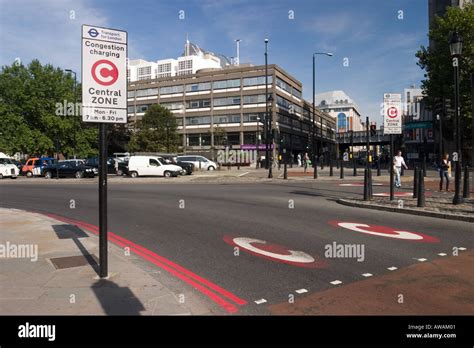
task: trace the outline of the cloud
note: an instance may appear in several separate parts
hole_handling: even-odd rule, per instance
[[[26,65],[33,59],[38,58],[42,64],[49,63],[64,68],[70,68],[79,73],[81,61],[81,24],[91,24],[99,26],[107,26],[109,22],[106,16],[93,6],[89,6],[87,1],[66,0],[62,1],[47,0],[37,1],[33,0],[21,1],[14,1],[0,0],[0,65],[10,65],[17,57]]]

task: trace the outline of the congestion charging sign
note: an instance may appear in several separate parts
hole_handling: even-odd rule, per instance
[[[82,30],[82,118],[83,122],[110,123],[127,123],[127,32],[113,29],[103,28],[95,26],[83,25]]]
[[[402,126],[401,103],[401,94],[384,93],[384,134],[402,134]]]

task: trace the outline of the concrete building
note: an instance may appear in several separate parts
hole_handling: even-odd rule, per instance
[[[343,90],[335,90],[315,95],[315,101],[318,109],[330,115],[336,123],[337,132],[340,133],[351,131],[360,131],[364,130],[364,123],[361,119],[361,115],[358,106],[353,99],[348,96]]]
[[[253,66],[249,64],[234,65],[222,64],[217,68],[200,69],[192,73],[164,76],[152,79],[130,81],[128,88],[128,106],[129,126],[133,127],[134,122],[140,119],[151,104],[160,104],[170,109],[176,117],[179,133],[182,137],[180,150],[185,153],[198,153],[215,158],[215,150],[232,145],[233,149],[256,149],[256,143],[265,144],[263,128],[266,108],[265,87],[265,66]],[[311,103],[302,99],[302,84],[280,67],[272,64],[268,66],[268,94],[272,97],[268,104],[273,117],[273,127],[275,134],[275,153],[280,150],[279,144],[284,141],[289,152],[294,156],[311,148]],[[328,114],[316,109],[316,136],[321,145],[320,149],[334,149],[335,119]],[[265,153],[260,150],[260,156]]]

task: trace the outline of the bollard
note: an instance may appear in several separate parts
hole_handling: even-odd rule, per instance
[[[369,192],[369,200],[372,200],[373,198],[373,193],[372,176],[372,172],[370,167],[368,170],[368,172]]]
[[[336,162],[337,169],[339,169],[340,163],[340,162],[338,159]]]
[[[425,199],[424,180],[423,170],[420,170],[418,174],[418,188],[417,203],[417,207],[425,207]]]
[[[340,165],[340,179],[344,179],[344,167],[342,162]]]
[[[464,174],[463,193],[463,198],[470,198],[470,191],[469,172],[469,167],[466,165],[464,169]]]
[[[377,163],[377,176],[381,176],[381,171],[380,162],[380,158],[379,156]]]
[[[353,169],[353,176],[357,176],[357,168],[355,163],[354,162]]]
[[[284,177],[283,177],[285,180],[288,179],[287,172],[287,157],[286,150],[283,151],[285,151],[284,156]]]
[[[419,168],[416,166],[414,169],[414,173],[413,190],[413,198],[417,198],[418,192],[418,184]]]
[[[364,170],[364,183],[363,196],[364,201],[369,201],[369,189],[368,184],[369,186],[368,177],[368,170],[366,167]]]
[[[333,174],[333,165],[332,158],[330,158],[329,160],[330,174],[329,174],[332,178]]]

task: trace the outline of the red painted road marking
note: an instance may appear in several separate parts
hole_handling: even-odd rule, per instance
[[[109,240],[123,247],[129,247],[131,251],[159,267],[164,269],[175,276],[192,286],[225,309],[230,313],[234,313],[238,311],[237,307],[202,285],[204,285],[239,305],[245,305],[247,302],[226,290],[194,273],[171,261],[147,249],[109,231],[108,236]],[[74,224],[84,228],[97,235],[99,231],[97,226],[84,222],[64,217],[49,213],[40,213],[63,222]]]
[[[413,193],[411,192],[394,192],[394,196],[397,197],[413,197]],[[373,196],[389,197],[390,195],[390,193],[384,192],[382,193],[374,193]],[[431,192],[426,192],[425,190],[425,196],[427,196],[427,197],[432,195]]]
[[[242,237],[237,237],[226,235],[223,239],[227,244],[241,248],[248,253],[266,259],[295,266],[307,268],[326,268],[328,264],[325,260],[317,260],[310,255],[301,251],[290,250],[286,247],[280,245],[267,243],[266,241],[252,238]]]
[[[402,229],[395,229],[388,227],[384,226],[372,225],[362,223],[337,221],[333,220],[328,223],[336,227],[341,227],[349,230],[366,234],[384,237],[397,239],[408,240],[417,242],[434,243],[439,243],[439,239],[431,236],[416,232],[412,232],[406,231]]]

